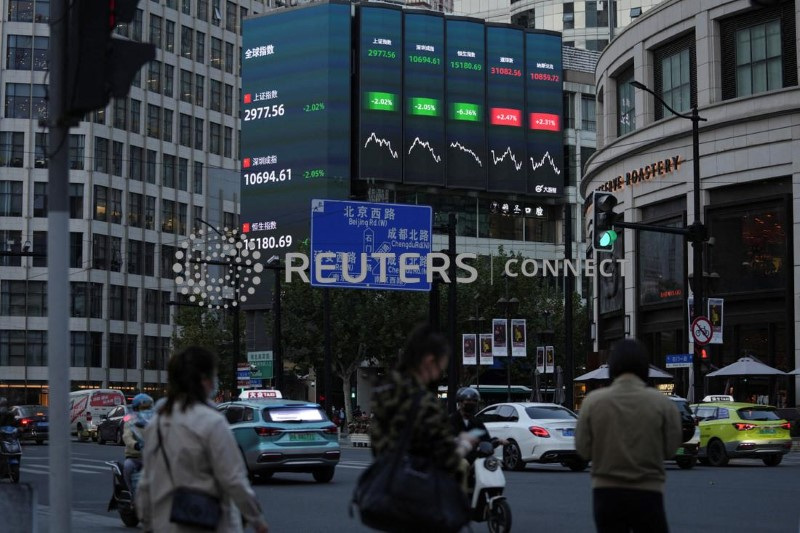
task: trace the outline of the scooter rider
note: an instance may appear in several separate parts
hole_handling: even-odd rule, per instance
[[[134,397],[131,405],[133,412],[133,416],[124,424],[123,435],[123,440],[125,444],[125,459],[123,476],[126,483],[133,496],[134,488],[132,482],[132,478],[133,474],[142,469],[142,455],[141,428],[137,431],[136,427],[143,428],[149,420],[148,414],[152,414],[153,404],[153,398],[147,394],[141,393]]]
[[[17,427],[17,422],[15,418],[8,408],[8,400],[4,397],[0,397],[0,427],[5,426],[10,426]]]
[[[491,437],[485,425],[479,420],[475,416],[478,410],[480,399],[480,394],[476,389],[469,387],[463,387],[457,391],[456,399],[458,404],[458,411],[452,414],[450,418],[454,431],[458,434],[475,430],[484,431],[479,438],[479,442],[489,442],[495,447],[509,443],[504,440]],[[474,450],[465,457],[470,464],[477,458],[477,451]]]

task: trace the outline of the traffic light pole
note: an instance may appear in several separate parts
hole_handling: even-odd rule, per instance
[[[66,79],[68,40],[68,0],[52,0],[50,4],[49,97],[48,119],[49,123],[48,155],[48,221],[47,254],[48,279],[47,290],[48,316],[48,344],[51,348],[48,358],[49,449],[49,530],[69,533],[71,529],[70,503],[72,498],[69,412],[69,351],[55,348],[69,346],[69,325],[68,308],[69,268],[69,173],[68,169],[69,129],[66,100]]]

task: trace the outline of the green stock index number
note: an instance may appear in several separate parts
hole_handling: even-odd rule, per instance
[[[368,49],[368,57],[378,57],[392,59],[396,59],[397,55],[396,51],[389,50],[375,49]]]

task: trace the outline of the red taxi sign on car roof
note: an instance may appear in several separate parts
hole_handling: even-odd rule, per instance
[[[260,390],[246,390],[242,391],[239,397],[239,400],[250,400],[273,399],[281,399],[282,395],[280,391],[274,390],[269,390],[264,389]]]

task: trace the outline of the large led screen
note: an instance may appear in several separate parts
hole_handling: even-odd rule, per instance
[[[404,24],[404,147],[404,183],[444,186],[446,149],[444,107],[444,17],[431,13],[406,13]]]
[[[280,255],[295,248],[310,235],[310,203],[313,198],[347,198],[351,173],[351,97],[350,85],[351,63],[351,8],[349,4],[326,3],[295,10],[280,10],[268,15],[245,19],[243,23],[241,137],[242,176],[241,225],[251,249],[260,250],[263,258]],[[263,305],[267,291],[248,297],[249,305]]]
[[[488,24],[486,28],[487,64],[488,142],[490,163],[489,170],[489,189],[496,191],[523,192],[527,189],[527,174],[525,166],[527,153],[526,144],[524,108],[525,91],[524,66],[524,30]]]
[[[562,43],[561,34],[541,31],[527,31],[526,36],[526,76],[527,92],[526,113],[528,120],[528,192],[536,195],[557,196],[563,193],[564,174],[563,163],[563,115]]]
[[[482,21],[452,18],[446,20],[447,61],[446,66],[447,158],[447,186],[486,190],[487,185],[486,114],[485,106],[486,85],[484,25]]]
[[[403,14],[399,8],[363,6],[359,11],[358,25],[359,29],[359,103],[358,176],[363,179],[376,178],[384,181],[401,182],[403,161],[403,113],[402,108],[403,66]]]

